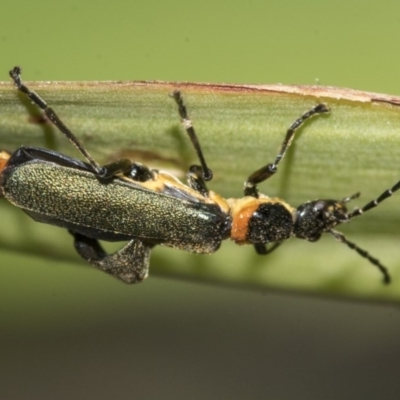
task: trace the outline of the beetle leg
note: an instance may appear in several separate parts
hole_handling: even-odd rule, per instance
[[[188,173],[187,174],[187,178],[188,186],[202,195],[206,197],[208,197],[209,190],[208,189],[205,181],[202,175],[202,169],[201,167],[196,165],[192,165],[189,169]]]
[[[126,175],[135,180],[142,182],[152,179],[149,169],[138,163],[134,163],[128,159],[122,159],[101,167],[91,156],[77,138],[62,121],[51,107],[36,93],[30,90],[21,80],[21,70],[19,67],[15,67],[10,72],[10,76],[14,82],[19,91],[27,95],[32,102],[42,109],[47,117],[68,139],[79,150],[89,163],[92,169],[100,179],[108,179],[120,174]],[[147,171],[143,171],[145,167]]]
[[[52,108],[48,106],[46,102],[37,94],[24,85],[21,79],[21,67],[14,67],[9,73],[17,88],[20,91],[30,98],[29,99],[41,109],[43,110],[46,116],[67,138],[79,151],[86,159],[89,163],[95,173],[100,173],[101,169],[99,165],[91,156],[78,139],[61,120]]]
[[[212,171],[208,168],[197,136],[191,121],[188,115],[186,107],[181,96],[181,92],[176,90],[171,94],[178,106],[179,114],[181,118],[182,124],[189,136],[200,162],[200,165],[192,165],[189,170],[188,175],[188,183],[191,188],[199,192],[203,195],[207,196],[208,190],[205,182],[211,180],[213,176]]]
[[[114,177],[120,174],[127,177],[139,182],[145,182],[149,180],[153,180],[154,176],[151,170],[146,166],[140,163],[134,162],[128,159],[121,159],[101,167],[103,171],[98,175],[100,179],[104,179],[106,180]]]
[[[254,245],[255,251],[256,249],[257,254],[262,255],[266,255],[271,253],[272,252],[282,244],[284,242],[275,242],[268,248],[266,244],[260,243]]]
[[[304,122],[311,117],[318,114],[326,113],[330,111],[329,107],[325,104],[321,103],[306,112],[291,125],[287,131],[286,136],[283,142],[274,162],[266,165],[252,173],[248,178],[244,186],[244,192],[245,196],[252,196],[258,198],[258,193],[257,184],[258,184],[268,179],[276,173],[278,165],[285,155],[293,140],[295,134]]]
[[[93,266],[115,277],[120,279],[126,283],[137,283],[142,281],[148,276],[150,252],[151,247],[146,245],[141,241],[137,239],[132,240],[120,250],[112,254],[107,254],[97,240],[69,231],[75,238],[74,246],[79,255]]]

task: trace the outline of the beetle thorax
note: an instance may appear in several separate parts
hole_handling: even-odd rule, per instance
[[[240,199],[228,199],[231,208],[232,224],[231,239],[240,244],[255,244],[277,242],[290,238],[293,234],[293,227],[295,214],[296,210],[278,198],[270,198],[266,196],[261,196],[258,198],[247,196]]]

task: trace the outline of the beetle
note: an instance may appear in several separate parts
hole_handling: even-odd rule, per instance
[[[281,199],[260,194],[257,185],[275,175],[300,126],[312,117],[330,112],[329,107],[323,103],[317,104],[293,122],[289,128],[274,161],[263,166],[248,177],[244,185],[244,197],[236,199],[225,199],[209,189],[207,183],[213,175],[205,160],[199,141],[180,92],[175,90],[171,95],[176,102],[181,121],[191,141],[200,163],[189,167],[186,186],[172,175],[126,159],[100,166],[53,110],[39,95],[29,89],[21,80],[21,69],[15,66],[9,73],[16,87],[43,111],[45,115],[77,149],[86,160],[82,161],[48,149],[22,146],[11,155],[4,152],[0,153],[0,195],[25,212],[36,221],[68,229],[74,239],[74,246],[79,255],[93,266],[127,283],[138,283],[148,276],[150,252],[155,245],[163,245],[194,253],[213,254],[220,246],[222,241],[229,238],[238,244],[252,244],[259,255],[269,254],[289,238],[294,237],[313,242],[319,240],[323,233],[329,233],[337,240],[352,249],[379,269],[383,276],[384,283],[388,284],[391,279],[388,269],[375,258],[334,229],[338,225],[348,222],[375,207],[400,188],[400,182],[384,192],[376,199],[348,213],[346,205],[349,201],[359,197],[358,193],[340,200],[322,199],[308,201],[295,208]],[[123,248],[112,254],[107,254],[98,241],[129,241]]]

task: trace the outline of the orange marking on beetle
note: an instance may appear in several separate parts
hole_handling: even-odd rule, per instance
[[[0,154],[0,171],[2,171],[7,163],[10,157],[10,154],[4,151],[1,151]]]
[[[238,244],[243,244],[247,243],[247,237],[249,221],[254,213],[260,205],[261,200],[253,197],[248,196],[240,199],[228,199],[228,203],[230,204],[231,208],[232,223],[231,234],[231,239]]]
[[[278,198],[272,198],[260,194],[259,198],[248,196],[238,199],[228,199],[227,201],[230,207],[232,219],[231,240],[235,241],[238,244],[247,244],[251,243],[247,239],[247,235],[249,228],[249,221],[262,203],[277,203],[284,206],[291,214],[295,214],[295,209],[280,199]]]

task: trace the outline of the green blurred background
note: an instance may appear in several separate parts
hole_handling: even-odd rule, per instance
[[[89,268],[9,253],[0,249],[0,399],[95,399],[122,398],[164,399],[243,398],[312,399],[399,398],[399,315],[395,308],[283,295],[276,293],[255,293],[152,277],[144,284],[134,287],[125,286]],[[393,1],[262,1],[258,0],[236,1],[99,1],[29,2],[25,0],[0,5],[0,80],[8,80],[7,71],[14,65],[23,65],[26,80],[158,80],[241,83],[281,83],[333,85],[400,95],[398,42],[400,38],[400,3]]]

